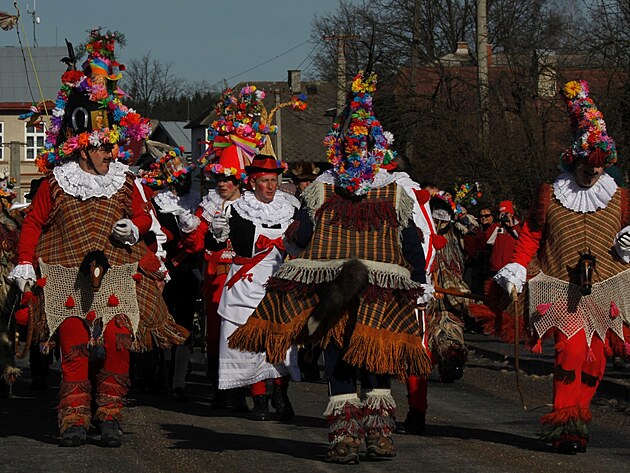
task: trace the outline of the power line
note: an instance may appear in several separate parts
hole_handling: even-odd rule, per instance
[[[279,54],[274,57],[263,62],[244,71],[230,77],[221,80],[216,82],[215,84],[218,84],[224,81],[228,81],[246,73],[251,71],[285,55],[311,41],[309,39]]]

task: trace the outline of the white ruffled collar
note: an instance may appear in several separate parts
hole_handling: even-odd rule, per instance
[[[590,212],[605,208],[608,204],[617,190],[617,185],[614,179],[607,174],[603,174],[593,186],[589,188],[580,187],[576,182],[573,173],[563,173],[553,182],[554,195],[563,206],[570,210],[583,213]]]
[[[111,162],[107,175],[96,175],[88,173],[82,170],[77,161],[70,161],[60,166],[55,167],[52,172],[56,180],[65,193],[84,200],[94,197],[103,197],[110,198],[120,190],[126,181],[126,174],[129,170],[128,166],[116,161]]]
[[[249,191],[245,192],[233,205],[234,209],[244,218],[255,224],[276,225],[285,223],[293,218],[295,210],[300,207],[299,200],[285,192],[278,190],[275,195],[273,201],[269,203],[263,203],[256,198],[253,192]]]
[[[176,214],[181,213],[182,210],[188,211],[194,214],[199,204],[199,198],[197,194],[198,193],[190,192],[182,197],[175,195],[172,191],[169,190],[159,193],[154,197],[154,202],[158,207],[160,212],[164,214]]]
[[[396,179],[393,175],[382,169],[379,169],[379,171],[374,178],[370,186],[372,188],[377,188],[384,187],[396,181]],[[335,186],[339,186],[338,176],[331,168],[317,177],[316,182],[322,182],[326,184],[330,184]]]
[[[216,190],[211,190],[208,194],[204,196],[199,205],[202,209],[202,217],[208,222],[210,222],[215,214],[218,212],[224,211],[226,208],[236,202],[237,199],[233,200],[226,200],[222,197],[219,194]]]

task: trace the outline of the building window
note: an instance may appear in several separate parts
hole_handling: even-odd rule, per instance
[[[34,161],[37,155],[41,149],[44,145],[45,137],[45,127],[37,128],[33,126],[26,126],[26,161]]]
[[[4,160],[4,126],[3,122],[0,122],[0,161]]]

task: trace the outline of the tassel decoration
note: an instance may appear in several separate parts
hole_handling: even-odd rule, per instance
[[[27,325],[29,320],[29,311],[28,307],[27,307],[19,309],[15,313],[15,320],[18,325],[23,326]]]
[[[86,320],[90,322],[91,323],[96,319],[96,315],[95,311],[91,310],[86,315]]]
[[[46,285],[47,279],[46,277],[41,277],[43,278],[38,278],[36,281],[36,285],[42,288]]]
[[[595,361],[595,357],[593,351],[592,352],[592,348],[589,347],[589,348],[586,359],[587,362],[593,362]]]
[[[132,277],[134,281],[139,282],[141,281],[143,276],[139,273],[135,273]]]
[[[107,302],[110,307],[115,307],[119,305],[119,300],[115,294],[111,294],[113,295],[110,295]]]
[[[542,349],[542,341],[543,340],[539,339],[538,340],[531,350],[532,353],[541,354],[543,350]]]
[[[616,319],[620,314],[620,311],[618,307],[614,301],[611,301],[610,308],[610,316],[612,319]]]
[[[537,310],[540,315],[543,316],[547,313],[550,308],[552,304],[547,303],[545,304],[540,304],[537,306]]]
[[[72,296],[68,296],[68,297],[64,305],[66,306],[64,307],[71,309],[75,307],[76,305],[76,304]]]

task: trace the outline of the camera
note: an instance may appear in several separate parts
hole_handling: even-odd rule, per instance
[[[506,213],[502,213],[499,217],[499,220],[501,224],[509,224],[510,222],[510,215]]]

